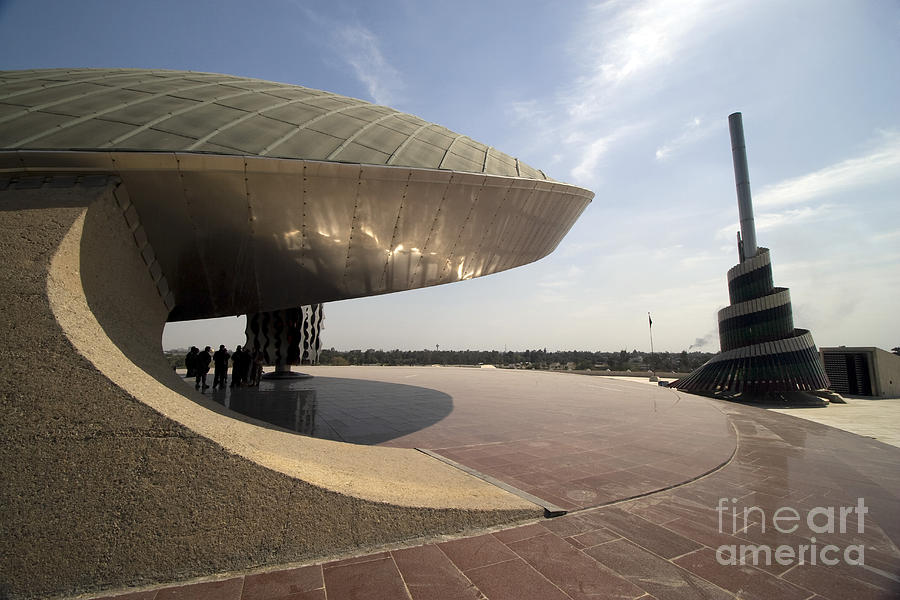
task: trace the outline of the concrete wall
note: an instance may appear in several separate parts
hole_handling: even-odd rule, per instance
[[[892,353],[878,348],[874,348],[873,356],[874,360],[875,379],[878,383],[878,396],[885,397],[900,398],[900,357]]]
[[[689,373],[666,372],[662,371],[657,372],[645,371],[618,371],[596,370],[586,371],[588,370],[578,371],[569,371],[574,373],[597,376],[637,377],[642,378],[648,378],[655,374],[657,377],[665,379],[675,379],[687,376]]]

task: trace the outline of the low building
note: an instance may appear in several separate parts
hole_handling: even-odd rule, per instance
[[[900,397],[900,357],[882,349],[874,347],[841,347],[821,348],[820,353],[833,391],[844,394],[881,397]]]

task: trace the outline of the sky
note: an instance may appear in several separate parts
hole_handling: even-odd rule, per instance
[[[900,347],[900,3],[895,0],[672,0],[585,1],[275,0],[244,1],[0,0],[0,69],[59,67],[142,67],[218,72],[307,86],[383,104],[439,124],[510,154],[558,180],[591,189],[597,196],[553,254],[535,263],[481,278],[425,289],[325,304],[324,346],[340,349],[446,349],[651,350],[647,313],[653,316],[652,340],[655,351],[718,350],[716,311],[728,304],[726,273],[737,261],[738,217],[727,116],[742,111],[759,245],[770,248],[776,285],[791,288],[795,326],[810,329],[818,345]],[[165,348],[243,343],[243,317],[167,325],[162,341]]]

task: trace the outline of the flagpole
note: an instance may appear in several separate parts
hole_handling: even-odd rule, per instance
[[[654,351],[653,345],[652,330],[652,318],[650,312],[648,312],[649,331],[651,347],[651,352],[650,363],[647,367],[652,367],[652,362]],[[650,382],[659,382],[658,378],[653,371],[652,368],[649,368],[650,376]]]

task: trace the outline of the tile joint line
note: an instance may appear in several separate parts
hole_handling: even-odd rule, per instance
[[[417,447],[416,450],[443,462],[464,472],[502,489],[508,492],[518,496],[543,508],[545,513],[545,517],[550,518],[564,515],[568,512],[567,510],[517,488],[490,476],[445,457],[433,451]]]

